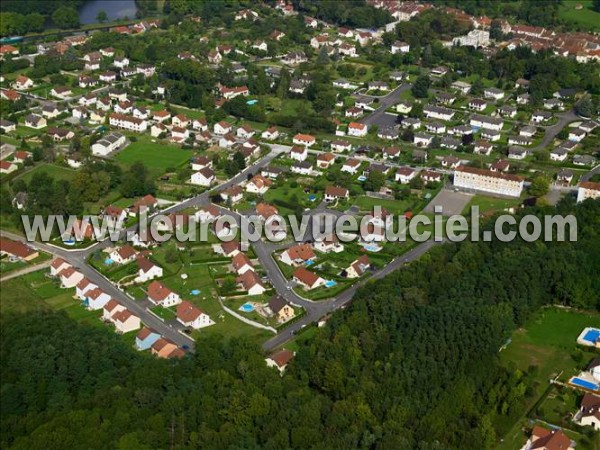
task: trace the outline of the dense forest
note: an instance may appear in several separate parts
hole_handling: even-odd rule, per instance
[[[328,325],[301,347],[284,377],[266,366],[258,346],[250,341],[212,337],[197,341],[197,353],[181,361],[165,361],[134,353],[120,338],[103,330],[76,325],[64,315],[39,312],[22,315],[3,315],[1,324],[3,373],[1,395],[1,447],[20,449],[111,448],[115,449],[196,448],[305,448],[490,449],[497,440],[496,425],[500,419],[519,416],[523,398],[529,394],[528,374],[499,367],[497,352],[512,330],[542,305],[552,302],[589,309],[600,308],[600,201],[587,201],[579,205],[567,199],[557,207],[560,214],[575,213],[578,220],[578,242],[566,243],[465,243],[439,247],[401,271],[395,272],[376,285],[363,287],[347,310],[334,314]],[[527,210],[538,215],[555,211],[549,207]]]
[[[343,26],[371,28],[378,28],[394,20],[387,11],[366,4],[365,0],[340,0],[336,1],[324,0],[293,0],[292,3],[297,10],[327,22]]]

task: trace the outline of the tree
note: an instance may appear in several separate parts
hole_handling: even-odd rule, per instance
[[[104,10],[100,10],[97,15],[96,18],[96,19],[99,23],[103,23],[108,21],[108,16],[107,14]]]
[[[80,25],[78,12],[73,8],[64,6],[57,9],[52,15],[52,20],[54,24],[59,28],[64,29],[72,28],[76,28]]]
[[[501,40],[503,36],[501,20],[495,19],[491,21],[490,30],[490,38],[496,40]]]
[[[584,98],[575,105],[575,110],[577,114],[583,117],[588,118],[592,117],[594,113],[593,103],[592,103],[591,99],[587,98]]]
[[[530,194],[536,197],[541,197],[545,195],[549,192],[550,181],[546,175],[540,174],[535,177],[532,181],[529,190]]]
[[[385,175],[381,172],[377,170],[371,170],[367,179],[364,183],[365,190],[377,192],[384,186],[385,182]]]
[[[594,11],[599,12],[600,12],[600,0],[593,0],[593,7],[592,7]]]
[[[425,75],[420,75],[414,83],[411,89],[413,96],[417,98],[427,98],[428,94],[428,90],[430,86],[431,82],[429,76]]]

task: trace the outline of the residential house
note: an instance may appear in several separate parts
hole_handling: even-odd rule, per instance
[[[147,290],[148,300],[155,305],[159,305],[163,307],[169,307],[180,304],[182,301],[181,297],[159,281],[152,281],[148,286]]]
[[[266,287],[264,285],[261,281],[258,275],[253,271],[247,271],[243,273],[243,274],[236,278],[236,282],[247,294],[252,296],[257,295],[262,295],[266,291]]]
[[[113,152],[125,145],[127,141],[125,136],[119,133],[112,133],[105,136],[101,139],[95,142],[91,147],[92,154],[98,156],[106,156],[112,152]]]
[[[413,143],[418,146],[421,147],[427,147],[431,144],[433,140],[433,136],[429,134],[425,133],[415,133],[413,139]]]
[[[276,352],[265,359],[268,367],[275,367],[282,375],[290,361],[293,359],[294,355],[293,351],[283,349]]]
[[[8,238],[0,237],[0,256],[8,255],[12,259],[20,261],[30,261],[38,257],[40,252],[19,241],[14,241]]]
[[[299,161],[291,166],[290,171],[297,174],[310,176],[313,172],[313,165],[311,162],[307,161]]]
[[[72,288],[76,287],[79,282],[84,278],[84,275],[71,266],[69,266],[61,271],[58,275],[61,282],[61,287],[66,288]]]
[[[264,195],[272,184],[271,180],[266,178],[261,175],[257,174],[245,185],[245,190],[250,193],[256,193],[254,194]]]
[[[186,327],[190,327],[194,329],[200,329],[214,324],[209,315],[187,300],[184,300],[177,306],[176,311],[177,321]]]
[[[342,172],[346,172],[352,174],[352,175],[356,174],[361,164],[359,160],[351,158],[352,159],[347,159],[343,164],[341,170]]]
[[[213,170],[209,167],[204,167],[191,175],[190,183],[193,184],[205,187],[211,186],[215,181],[215,174]]]
[[[350,142],[346,141],[339,140],[335,140],[330,143],[331,150],[338,152],[349,151],[352,149],[352,145]]]
[[[299,134],[301,133],[297,134],[293,137],[293,143],[296,145],[303,145],[307,147],[310,147],[316,143],[316,138],[313,136],[305,134]]]
[[[9,161],[4,160],[0,160],[0,173],[3,174],[8,174],[18,170],[18,166],[15,164]]]
[[[103,309],[106,304],[111,300],[111,296],[106,293],[101,289],[96,287],[86,291],[84,295],[83,302],[84,306],[88,309],[93,311]]]
[[[288,248],[280,254],[280,260],[287,265],[296,266],[307,263],[306,262],[314,259],[315,255],[312,248],[310,244],[298,244]]]
[[[545,122],[551,119],[552,117],[552,113],[547,111],[536,111],[532,114],[531,121],[534,123],[540,123]]]
[[[324,199],[329,202],[334,201],[340,199],[349,199],[349,193],[348,189],[342,187],[336,186],[327,186],[325,190]]]
[[[449,121],[453,119],[455,112],[454,110],[448,108],[431,105],[426,105],[423,110],[424,115],[428,118],[433,119],[437,119],[445,121]]]
[[[600,198],[600,183],[587,181],[585,182],[580,182],[578,186],[578,190],[577,201],[578,203],[590,198],[592,199],[596,199]]]
[[[417,174],[416,170],[413,169],[409,167],[401,167],[396,171],[395,178],[396,182],[398,182],[402,184],[406,184],[410,183],[411,180],[415,178]]]
[[[243,190],[239,185],[235,185],[226,189],[220,193],[222,199],[226,202],[228,202],[233,205],[239,202],[243,199]]]
[[[324,253],[331,253],[329,252],[339,253],[344,250],[344,246],[339,240],[335,234],[332,234],[327,236],[319,237],[316,239],[313,245],[314,249]]]
[[[366,136],[368,132],[368,128],[366,124],[364,124],[356,122],[351,122],[348,126],[348,135],[355,137],[362,137]]]
[[[230,133],[234,130],[231,124],[225,121],[221,121],[221,122],[216,123],[213,128],[214,133],[218,135],[225,135]]]
[[[274,295],[268,302],[268,308],[273,316],[275,316],[278,323],[284,323],[295,317],[295,312],[292,306],[288,303],[286,299],[279,295]]]
[[[30,127],[30,128],[39,129],[43,128],[47,126],[47,122],[45,118],[35,114],[30,114],[25,117],[24,125]]]
[[[262,132],[261,137],[264,139],[271,141],[275,140],[279,138],[279,132],[276,127],[269,127],[269,128]]]
[[[323,153],[318,155],[317,158],[317,167],[321,169],[328,169],[335,161],[336,156],[332,153],[326,152],[328,153]]]
[[[161,338],[161,335],[155,331],[147,327],[143,327],[136,336],[135,345],[136,349],[141,351],[150,349],[157,340]]]
[[[128,245],[124,245],[117,248],[112,251],[109,256],[112,261],[117,264],[126,264],[132,262],[136,259],[137,252],[132,246]]]
[[[579,410],[574,417],[575,422],[582,426],[590,426],[594,429],[600,429],[600,396],[589,393],[585,393],[581,401]]]
[[[490,143],[482,140],[480,140],[474,143],[474,153],[483,155],[488,156],[490,155],[493,148],[493,144]]]
[[[23,75],[18,75],[20,76],[17,76],[14,83],[13,84],[13,88],[17,90],[26,90],[32,88],[34,85],[33,81],[29,78]]]
[[[300,285],[309,290],[311,290],[324,285],[325,284],[325,280],[315,273],[308,270],[303,267],[298,267],[293,274],[293,280]]]
[[[531,436],[521,450],[532,450],[536,449],[543,450],[574,450],[574,444],[566,434],[560,429],[554,429],[549,430],[545,428],[535,425],[532,430]]]
[[[346,276],[348,278],[358,278],[364,275],[368,271],[369,271],[371,267],[369,257],[366,255],[362,255],[357,259],[350,264],[345,270]]]
[[[160,358],[170,359],[173,358],[181,358],[185,355],[185,351],[177,347],[177,345],[169,340],[161,337],[151,346],[151,354]]]
[[[59,257],[54,259],[51,263],[50,268],[50,275],[54,277],[57,277],[64,270],[70,267],[73,267],[69,263],[62,258]]]
[[[494,100],[500,100],[504,98],[505,94],[503,90],[497,88],[491,87],[489,88],[485,88],[484,91],[484,98]]]
[[[485,110],[487,106],[487,102],[485,100],[477,98],[474,98],[469,101],[468,105],[469,109],[481,112]]]
[[[508,150],[508,159],[521,160],[525,159],[528,153],[526,149],[521,147],[515,146],[511,146]]]
[[[153,279],[163,277],[163,269],[159,266],[155,264],[150,260],[144,257],[138,257],[136,261],[138,266],[138,274],[135,280],[138,283],[143,283]]]
[[[410,46],[407,42],[397,41],[392,44],[391,48],[391,52],[392,54],[403,53],[408,53],[410,50]]]
[[[291,159],[298,161],[304,161],[306,160],[308,156],[308,152],[307,147],[298,145],[296,145],[292,147],[290,151],[290,155]]]
[[[232,259],[232,266],[234,270],[238,275],[242,275],[249,270],[254,271],[254,268],[250,260],[246,254],[240,252],[240,253],[236,254]]]

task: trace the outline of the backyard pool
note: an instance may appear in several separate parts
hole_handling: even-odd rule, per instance
[[[600,341],[600,329],[592,327],[586,327],[580,334],[577,339],[577,343],[581,345],[589,346],[593,347],[597,346]]]
[[[308,267],[313,265],[314,263],[314,261],[309,259],[309,261],[308,259],[305,263],[305,265]]]
[[[254,105],[259,102],[258,101],[257,99],[252,99],[254,100],[249,100],[246,102],[248,106],[249,105]]]
[[[596,391],[600,390],[600,388],[597,384],[583,379],[578,377],[573,377],[569,382],[569,384],[587,389],[589,390]]]
[[[366,244],[362,246],[366,251],[373,252],[378,252],[382,250],[382,247],[376,244]]]
[[[238,309],[241,311],[249,313],[250,312],[254,311],[255,308],[253,304],[251,303],[245,303]]]
[[[598,340],[600,336],[600,330],[596,329],[589,329],[586,333],[583,338],[584,340],[593,344],[595,344]]]
[[[75,244],[75,240],[71,239],[66,239],[68,240],[63,240],[63,244],[67,245],[68,246],[74,246]]]
[[[325,287],[329,288],[337,285],[337,282],[333,280],[329,280],[325,282]]]
[[[360,181],[362,182],[366,181],[367,177],[363,175],[362,175],[357,178],[359,182]]]
[[[195,296],[199,295],[201,292],[201,291],[197,289],[192,289],[190,293]]]
[[[104,264],[107,265],[112,265],[114,262],[111,258],[107,258],[104,260]]]
[[[314,202],[316,199],[317,198],[316,195],[312,194],[308,196],[309,201]]]

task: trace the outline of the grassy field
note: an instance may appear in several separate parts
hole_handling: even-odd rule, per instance
[[[137,142],[133,142],[116,156],[116,160],[124,166],[128,166],[138,161],[143,162],[153,176],[157,177],[165,173],[167,168],[177,168],[185,164],[192,155],[190,151],[182,149],[176,146],[155,142],[151,142],[150,138],[146,136],[139,136]]]
[[[600,31],[600,13],[593,11],[592,7],[593,1],[589,0],[578,1],[566,0],[559,7],[559,17],[565,21],[582,29],[583,30],[588,30],[597,32]],[[578,10],[574,7],[580,3],[584,8]]]
[[[3,282],[0,289],[1,293],[0,310],[1,314],[14,313],[23,314],[38,311],[61,311],[74,320],[80,323],[96,327],[104,326],[99,319],[101,311],[89,311],[82,307],[79,301],[73,298],[74,289],[61,289],[57,282],[46,277],[48,270],[42,270]]]
[[[26,182],[29,183],[32,178],[35,174],[46,173],[50,176],[57,180],[66,180],[71,181],[76,174],[76,170],[66,167],[56,165],[52,164],[40,164],[16,178],[22,179]]]
[[[557,308],[547,308],[542,310],[523,327],[514,332],[511,343],[500,354],[501,362],[507,366],[527,371],[530,366],[537,366],[537,370],[534,380],[536,394],[529,399],[526,405],[527,411],[541,399],[549,385],[549,380],[560,374],[560,379],[564,381],[584,367],[595,355],[592,350],[583,352],[577,347],[576,340],[582,329],[588,326],[600,327],[600,314],[580,312]],[[527,418],[523,416],[509,431],[504,438],[504,442],[499,446],[499,450],[520,448],[525,438],[521,428],[526,424]],[[552,414],[544,420],[552,420]]]
[[[507,198],[498,198],[481,195],[475,195],[468,204],[462,214],[469,214],[472,206],[478,206],[480,214],[488,213],[494,211],[501,211],[505,209],[519,206],[521,203],[521,199]]]

